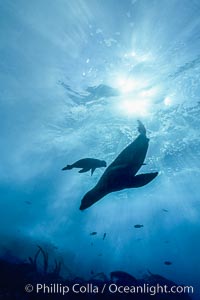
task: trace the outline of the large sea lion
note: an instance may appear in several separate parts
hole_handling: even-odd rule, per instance
[[[85,158],[77,161],[71,165],[68,165],[61,170],[71,170],[73,168],[81,168],[81,171],[80,169],[79,173],[83,173],[89,171],[91,168],[91,175],[92,175],[96,168],[102,167],[106,167],[107,165],[105,161],[97,159],[91,158]]]
[[[107,168],[94,188],[87,192],[84,196],[81,202],[80,210],[84,210],[92,205],[108,194],[112,192],[118,191],[129,188],[137,188],[145,185],[152,181],[158,174],[158,172],[135,175],[144,163],[149,144],[149,140],[146,136],[146,130],[143,124],[138,120],[139,127],[138,125],[139,136],[118,155],[117,157]]]

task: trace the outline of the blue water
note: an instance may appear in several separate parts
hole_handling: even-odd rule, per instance
[[[63,262],[63,272],[88,278],[91,271],[108,273],[114,270],[124,270],[140,279],[149,271],[164,276],[178,283],[195,286],[198,294],[200,271],[200,199],[199,195],[200,157],[200,142],[199,138],[200,118],[200,6],[199,0],[161,0],[122,0],[29,1],[23,0],[14,1],[8,0],[0,2],[0,124],[1,131],[0,148],[1,161],[0,176],[1,201],[0,206],[0,254],[25,258],[35,253],[38,244],[48,250],[52,259],[59,257]],[[79,174],[76,169],[63,173],[60,168],[81,158],[92,157],[106,160],[109,164],[137,135],[137,119],[141,120],[146,126],[150,144],[143,172],[159,171],[159,176],[151,183],[143,188],[118,192],[109,195],[83,213],[79,211],[81,197],[97,183],[104,169],[97,169],[91,178],[90,173]],[[144,224],[143,228],[135,229],[134,224]],[[171,261],[172,265],[166,266],[163,261]],[[94,237],[89,234],[94,231],[98,232]],[[107,233],[104,241],[102,236]]]

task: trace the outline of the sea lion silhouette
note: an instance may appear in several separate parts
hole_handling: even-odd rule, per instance
[[[81,168],[81,171],[80,169],[79,173],[83,173],[89,171],[91,168],[91,175],[92,175],[96,168],[102,167],[106,167],[107,165],[105,161],[92,158],[85,158],[77,161],[71,165],[68,165],[61,170],[69,170],[73,168]]]
[[[138,128],[139,136],[118,155],[117,157],[107,168],[94,188],[87,192],[84,196],[81,202],[80,210],[84,210],[92,205],[108,194],[112,192],[118,191],[129,188],[137,188],[145,185],[152,181],[158,174],[158,172],[142,174],[136,175],[136,174],[143,164],[145,159],[148,148],[149,140],[146,136],[146,130],[142,122],[138,120]]]

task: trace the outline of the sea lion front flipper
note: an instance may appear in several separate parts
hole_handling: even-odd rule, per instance
[[[91,168],[91,176],[92,176],[96,168],[94,167],[95,168]]]
[[[89,171],[91,169],[89,168],[82,168],[79,172],[79,173],[83,173]]]
[[[158,174],[158,172],[156,172],[152,173],[140,174],[138,175],[133,177],[133,179],[129,187],[132,188],[137,188],[145,185],[152,181]]]

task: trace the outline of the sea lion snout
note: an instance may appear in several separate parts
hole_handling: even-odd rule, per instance
[[[107,165],[106,161],[102,161],[104,160],[100,161],[102,162],[102,167],[107,167]]]
[[[82,210],[86,209],[92,204],[94,199],[92,191],[90,191],[86,193],[81,202],[80,208],[78,209]]]
[[[85,210],[86,209],[103,197],[106,193],[102,192],[104,191],[99,192],[99,189],[96,187],[94,187],[94,188],[87,192],[82,199],[81,204],[79,209],[81,210]]]

